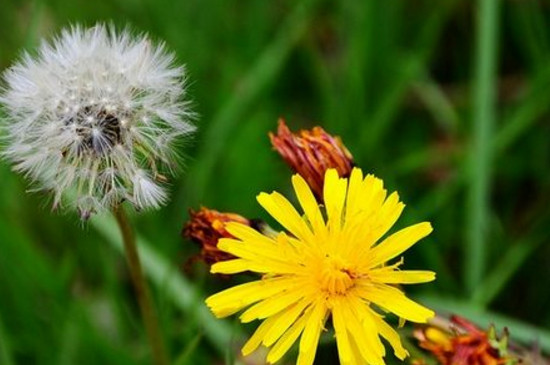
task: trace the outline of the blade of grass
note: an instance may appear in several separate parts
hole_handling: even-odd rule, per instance
[[[5,331],[3,322],[0,316],[0,364],[11,365],[15,365],[15,362],[12,353],[10,345],[10,341]]]
[[[384,4],[375,2],[348,2],[344,1],[339,3],[339,8],[335,9],[335,13],[339,14],[344,30],[347,34],[343,51],[342,60],[345,64],[342,68],[342,75],[335,76],[335,70],[328,70],[332,75],[335,88],[331,89],[330,103],[334,105],[333,110],[334,114],[327,114],[326,127],[333,131],[351,132],[356,129],[356,116],[366,114],[370,107],[372,88],[373,61],[377,50],[375,46],[375,37],[380,36],[380,32],[376,25],[376,18],[389,13],[383,9]],[[325,63],[324,67],[330,67],[326,59],[319,57]],[[334,98],[336,92],[340,97]]]
[[[416,54],[410,55],[404,59],[398,68],[399,72],[398,78],[394,82],[389,88],[381,102],[374,112],[370,119],[369,125],[364,127],[361,136],[361,145],[364,145],[364,150],[370,154],[378,143],[383,137],[388,130],[390,130],[392,118],[399,109],[398,107],[409,88],[411,81],[417,78],[424,66],[424,62],[426,61],[427,53],[425,54]]]
[[[173,302],[177,306],[189,316],[196,318],[198,323],[202,325],[206,336],[214,347],[223,355],[232,342],[239,341],[241,335],[236,333],[226,322],[215,319],[203,302],[203,295],[196,290],[193,284],[188,281],[183,275],[178,274],[178,270],[156,251],[144,238],[137,233],[138,251],[142,261],[144,273],[157,287],[161,287],[166,290],[166,294]],[[104,237],[111,246],[121,253],[123,249],[121,240],[115,222],[107,217],[95,217],[90,224]]]
[[[278,33],[273,41],[265,50],[251,69],[244,77],[238,89],[228,100],[210,123],[204,133],[191,176],[193,176],[193,180],[188,182],[188,197],[193,200],[191,206],[202,201],[210,179],[217,163],[237,124],[245,112],[273,81],[282,68],[292,50],[308,28],[310,18],[317,0],[307,0],[298,3],[286,20],[282,24]]]
[[[457,1],[447,1],[440,6],[427,20],[418,37],[416,51],[412,54],[404,58],[401,63],[401,67],[398,67],[399,73],[393,84],[389,86],[384,97],[372,115],[368,117],[369,123],[362,131],[359,135],[359,141],[358,145],[364,145],[363,154],[370,155],[373,150],[391,128],[392,118],[399,109],[398,106],[403,99],[410,86],[411,81],[417,78],[422,72],[434,46],[442,28],[450,16]]]
[[[497,132],[493,141],[495,158],[503,153],[525,133],[534,122],[550,109],[550,94],[544,92],[550,84],[550,67],[540,71],[534,78],[529,92],[509,116],[505,118],[503,125]],[[465,182],[464,173],[466,166],[462,164],[452,180],[434,190],[418,203],[413,205],[417,207],[417,216],[427,218],[434,215],[448,203],[460,191]],[[426,161],[433,157],[433,152],[429,149],[424,149],[403,158],[395,163],[395,171],[400,175],[416,170],[425,165]],[[524,253],[522,248],[514,248],[504,257],[513,257],[514,264],[520,266],[528,256],[528,249]],[[482,288],[476,287],[475,293],[486,292],[487,298],[480,300],[479,304],[490,303],[492,296],[497,296],[501,288],[494,288],[488,289],[489,283]],[[505,285],[506,277],[494,270],[484,283],[488,283],[495,278],[502,280],[499,285]],[[515,258],[514,253],[519,255]],[[513,272],[509,271],[507,275]]]
[[[534,239],[528,237],[513,244],[499,261],[495,268],[485,278],[476,288],[472,296],[472,302],[484,308],[492,302],[527,259],[542,243],[547,242],[547,237],[541,237]]]
[[[467,293],[472,294],[476,286],[483,277],[487,252],[485,240],[488,226],[491,166],[493,159],[492,146],[491,142],[495,120],[495,81],[497,70],[497,41],[499,0],[478,0],[479,9],[477,23],[477,53],[475,63],[475,80],[473,93],[474,101],[472,139],[472,145],[468,161],[468,188],[466,212],[465,248],[464,253],[464,277]]]
[[[198,333],[195,337],[188,342],[181,353],[176,359],[174,363],[174,365],[184,365],[189,364],[191,360],[190,360],[192,355],[198,347],[203,337],[203,333]]]
[[[535,77],[531,89],[522,101],[506,119],[493,140],[495,158],[501,154],[521,137],[538,118],[550,109],[550,94],[544,92],[550,83],[550,68],[546,68],[538,73]],[[442,208],[460,191],[465,182],[464,173],[466,166],[462,164],[452,180],[434,190],[418,203],[413,205],[418,208],[416,215],[425,218],[435,215]],[[488,304],[500,291],[514,271],[510,270],[504,275],[496,269],[483,282],[482,287],[476,287],[474,295],[480,304]],[[395,163],[397,173],[403,174],[419,168],[430,158],[431,151],[426,149],[410,155]],[[533,243],[531,248],[521,247],[510,248],[504,259],[498,268],[511,262],[519,267],[529,255],[530,250],[535,248],[539,241]],[[493,279],[497,286],[490,288]],[[485,293],[485,297],[481,298],[479,293]],[[508,266],[509,269],[516,266]]]
[[[396,177],[406,176],[413,173],[418,171],[424,168],[431,162],[441,157],[438,155],[434,155],[434,150],[432,146],[428,146],[421,149],[416,150],[409,153],[396,160],[393,164],[392,168],[393,172]]]
[[[413,84],[413,90],[423,103],[425,104],[426,108],[431,114],[438,125],[448,132],[453,133],[457,130],[459,122],[459,117],[457,112],[451,102],[436,82],[430,78],[426,71],[424,71],[424,76]]]
[[[69,365],[75,363],[76,356],[79,344],[80,338],[80,329],[78,326],[74,316],[73,315],[69,315],[63,330],[61,341],[61,345],[58,351],[58,356],[57,364],[62,365]]]
[[[510,27],[517,33],[517,38],[522,40],[518,44],[522,49],[524,55],[530,62],[533,67],[543,66],[547,64],[549,55],[547,30],[547,26],[545,21],[544,12],[539,1],[531,1],[519,6],[514,6],[514,10],[510,14],[512,22],[519,24],[514,27]]]
[[[84,299],[75,303],[72,309],[72,320],[77,324],[78,332],[79,350],[83,351],[76,354],[78,359],[79,355],[86,354],[92,357],[87,357],[88,363],[94,364],[136,365],[136,360],[135,355],[143,352],[138,347],[134,347],[135,353],[126,349],[116,340],[109,335],[105,333],[104,328],[97,323],[97,314],[94,310],[90,310],[90,305],[92,305],[89,300]],[[70,363],[75,365],[75,362]]]
[[[425,296],[418,299],[424,304],[435,309],[438,314],[458,314],[474,322],[482,328],[487,328],[493,323],[498,330],[506,326],[509,330],[512,341],[520,342],[528,346],[537,343],[542,350],[546,352],[550,352],[550,332],[548,331],[512,318],[489,311],[484,310],[467,302],[453,299],[429,296]]]
[[[497,131],[494,141],[495,156],[501,154],[519,138],[537,118],[550,108],[550,94],[543,92],[550,82],[550,69],[546,69],[538,74],[531,91],[525,99],[505,121],[504,126]],[[540,238],[532,242],[519,242],[509,249],[503,259],[481,284],[481,286],[477,286],[473,295],[474,301],[480,305],[487,305],[495,298],[513,274],[525,261],[533,250],[544,241]],[[465,166],[461,165],[454,178],[429,194],[416,205],[417,209],[416,215],[426,218],[434,215],[441,209],[458,193],[465,182],[464,175]],[[420,168],[430,156],[430,152],[427,148],[400,160],[395,165],[398,173],[403,173]]]
[[[505,122],[494,140],[495,153],[501,153],[510,146],[538,120],[538,118],[550,109],[550,95],[547,91],[550,86],[550,68],[546,67],[538,72],[533,79],[531,88],[527,95],[523,98],[520,104]]]
[[[522,220],[529,222],[529,226],[525,231],[515,235],[520,238],[512,238],[508,248],[504,255],[499,258],[493,268],[476,289],[472,298],[473,302],[482,307],[486,307],[494,300],[517,271],[521,269],[526,261],[540,245],[547,242],[550,238],[550,233],[547,228],[549,223],[545,213],[550,202],[550,191],[547,190],[545,194],[539,195],[536,202],[527,209],[528,213]]]

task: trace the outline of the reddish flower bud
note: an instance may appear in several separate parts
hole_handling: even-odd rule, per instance
[[[487,331],[481,330],[467,320],[454,315],[451,319],[451,325],[444,329],[443,326],[431,325],[424,326],[415,330],[414,335],[419,342],[420,347],[427,350],[436,356],[440,364],[447,365],[498,365],[515,363],[514,358],[507,353],[508,343],[508,334],[506,329],[502,338],[498,339],[493,325]]]
[[[233,236],[226,231],[225,227],[228,222],[236,222],[251,226],[255,226],[255,222],[233,213],[223,213],[203,207],[198,212],[190,210],[190,218],[183,230],[182,235],[188,239],[200,245],[201,249],[200,257],[209,265],[217,262],[228,260],[234,258],[231,254],[226,253],[218,249],[217,245],[219,238],[233,238]]]
[[[302,130],[297,133],[292,133],[286,125],[283,119],[279,119],[277,134],[270,133],[269,135],[272,145],[283,158],[290,167],[304,178],[320,201],[323,195],[323,183],[326,170],[330,168],[335,168],[341,177],[348,177],[354,165],[352,155],[346,148],[339,137],[330,135],[319,126],[315,127],[311,130]]]

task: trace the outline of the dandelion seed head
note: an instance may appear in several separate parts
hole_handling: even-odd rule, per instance
[[[192,133],[194,128],[190,121],[193,115],[185,98],[185,69],[174,65],[174,55],[166,51],[163,44],[155,45],[144,35],[135,37],[127,30],[116,32],[114,28],[102,24],[87,29],[77,26],[64,30],[55,40],[43,42],[35,57],[27,53],[3,74],[4,86],[0,92],[0,102],[7,116],[0,125],[3,133],[4,157],[13,163],[15,170],[21,172],[41,189],[53,191],[54,206],[60,205],[66,192],[72,191],[72,204],[84,218],[95,212],[110,208],[124,200],[130,201],[137,209],[157,208],[167,201],[167,192],[154,177],[166,171],[171,172],[176,168],[177,154],[175,142]]]

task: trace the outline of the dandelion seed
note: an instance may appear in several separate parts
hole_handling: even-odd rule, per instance
[[[218,248],[237,258],[214,264],[211,269],[212,273],[232,274],[248,271],[263,274],[263,278],[228,289],[207,298],[206,303],[217,317],[226,317],[247,308],[240,317],[241,322],[263,321],[241,351],[246,356],[262,345],[270,348],[267,358],[268,363],[276,363],[300,337],[298,365],[309,365],[313,363],[319,338],[329,315],[332,319],[341,364],[384,364],[385,349],[380,338],[389,342],[398,358],[402,359],[409,355],[401,344],[399,334],[385,322],[380,311],[393,313],[404,320],[423,323],[435,313],[409,299],[396,285],[428,282],[434,280],[435,274],[429,271],[412,271],[398,270],[403,261],[387,264],[432,231],[431,224],[424,222],[402,229],[378,243],[397,220],[404,208],[396,192],[388,196],[381,180],[371,175],[364,177],[360,169],[355,168],[348,179],[339,177],[335,169],[328,169],[324,181],[324,215],[320,209],[310,188],[301,175],[294,175],[292,182],[304,214],[299,213],[282,195],[261,193],[258,197],[259,204],[290,233],[280,233],[275,237],[263,235],[244,224],[230,223],[225,227],[234,238],[223,238],[218,243]]]
[[[127,30],[118,33],[111,27],[99,25],[88,29],[76,26],[64,31],[51,42],[43,42],[36,57],[26,54],[3,75],[6,86],[0,95],[7,117],[1,124],[4,136],[3,156],[14,164],[14,168],[34,182],[38,190],[53,191],[54,208],[60,205],[67,195],[73,195],[72,204],[85,219],[95,212],[112,208],[127,199],[138,209],[157,208],[167,201],[167,193],[156,177],[175,171],[177,158],[176,145],[177,141],[193,132],[194,128],[190,122],[193,116],[185,99],[185,73],[183,68],[174,65],[174,55],[166,51],[164,45],[153,45],[146,36],[133,37]]]

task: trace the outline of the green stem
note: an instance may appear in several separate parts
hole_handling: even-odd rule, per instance
[[[156,315],[154,311],[152,302],[148,287],[144,277],[137,249],[135,235],[127,216],[122,206],[112,209],[115,216],[122,235],[126,257],[141,313],[151,348],[154,364],[159,365],[168,365],[168,359]]]
[[[497,60],[498,0],[478,0],[479,9],[477,23],[478,28],[477,35],[476,77],[474,86],[473,138],[469,164],[469,188],[467,200],[466,219],[467,224],[464,263],[464,273],[467,292],[471,294],[483,277],[487,253],[486,240],[489,213],[489,204],[491,165],[493,160],[492,138],[495,121],[495,82],[497,67]]]
[[[209,341],[211,346],[222,355],[226,353],[229,347],[233,348],[235,344],[244,343],[244,334],[239,330],[231,327],[228,320],[224,321],[215,318],[209,309],[204,304],[204,294],[197,287],[196,283],[190,281],[183,275],[176,275],[178,268],[162,255],[154,249],[154,245],[138,234],[136,238],[139,252],[142,261],[144,272],[150,281],[163,291],[166,297],[189,318],[198,323],[204,331],[205,336]],[[97,215],[92,220],[92,225],[107,241],[117,251],[123,253],[123,245],[117,237],[118,233],[116,224],[105,216]]]

